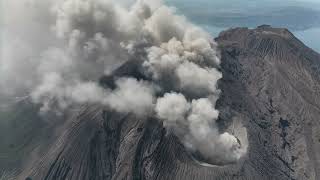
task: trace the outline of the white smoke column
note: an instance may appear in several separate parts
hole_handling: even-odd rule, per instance
[[[192,110],[187,119],[189,123],[190,134],[187,135],[188,140],[190,137],[189,144],[190,148],[198,151],[207,159],[211,162],[218,164],[231,163],[237,161],[244,153],[237,139],[232,135],[228,133],[219,134],[215,121],[218,117],[219,112],[213,108],[212,103],[207,99],[192,100]]]
[[[163,96],[165,97],[160,98],[157,100],[157,104],[155,108],[155,110],[160,118],[165,120],[165,126],[169,126],[174,125],[179,123],[179,121],[181,122],[185,121],[185,117],[187,113],[190,109],[190,105],[187,101],[184,95],[175,93],[167,93]]]
[[[233,163],[240,159],[246,152],[246,146],[241,146],[237,138],[228,133],[220,134],[216,123],[219,113],[215,108],[215,103],[219,96],[220,91],[217,87],[217,82],[223,75],[215,68],[219,67],[220,61],[217,54],[216,45],[208,34],[197,27],[189,23],[185,18],[174,15],[174,11],[167,7],[161,6],[146,22],[146,29],[151,33],[157,43],[147,50],[148,54],[148,58],[143,65],[152,76],[153,80],[164,86],[166,93],[163,97],[158,99],[155,110],[159,118],[163,120],[166,127],[173,130],[176,135],[182,140],[186,147],[195,152],[199,153],[207,160],[212,163],[220,164]]]
[[[175,14],[175,9],[166,6],[161,0],[136,1],[132,4],[128,1],[96,0],[13,0],[4,4],[11,10],[5,12],[4,26],[6,39],[1,46],[0,73],[0,96],[18,96],[29,94],[33,102],[42,105],[41,112],[63,110],[75,104],[99,104],[115,110],[121,113],[132,113],[141,117],[158,116],[163,122],[166,128],[176,134],[189,150],[200,153],[204,157],[212,162],[223,163],[234,162],[244,155],[246,151],[238,142],[237,138],[227,133],[220,134],[216,124],[219,113],[215,108],[215,103],[221,93],[216,84],[223,75],[217,69],[220,63],[215,43],[210,35],[188,21],[185,17]],[[123,77],[115,81],[115,89],[102,88],[97,82],[99,78],[110,73],[121,64],[134,59],[148,80],[139,80],[132,77]],[[165,94],[159,98],[155,94]]]
[[[239,143],[237,138],[227,132],[222,134],[220,134],[215,121],[218,119],[219,113],[213,106],[212,102],[207,98],[193,100],[190,104],[182,94],[168,93],[163,97],[158,99],[156,106],[156,111],[160,119],[163,119],[166,127],[172,127],[176,133],[183,141],[186,147],[190,149],[191,151],[200,153],[206,161],[220,165],[236,162],[246,153],[246,146],[241,146]]]
[[[145,116],[149,115],[153,112],[155,97],[154,98],[155,91],[155,87],[151,84],[147,82],[143,81],[138,81],[132,78],[123,78],[116,81],[117,87],[113,92],[106,96],[105,104],[112,108],[117,110],[117,111],[126,113],[133,112],[140,116]]]

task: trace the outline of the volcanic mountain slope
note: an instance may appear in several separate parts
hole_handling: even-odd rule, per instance
[[[141,179],[150,180],[161,179],[165,180],[176,179],[186,180],[191,179],[239,179],[246,180],[251,179],[298,180],[309,179],[316,180],[320,178],[320,55],[304,45],[286,29],[274,28],[267,26],[261,26],[256,29],[238,28],[222,32],[217,39],[221,52],[223,79],[218,83],[222,93],[217,105],[220,113],[219,123],[221,130],[232,131],[237,137],[246,133],[249,143],[248,154],[236,164],[221,166],[201,165],[195,161],[176,137],[165,130],[160,121],[154,118],[146,119],[140,119],[131,114],[119,114],[99,106],[85,105],[75,109],[67,114],[64,123],[57,126],[54,132],[56,139],[49,143],[37,145],[45,150],[37,151],[36,155],[29,157],[18,172],[17,179],[50,180],[106,180]],[[119,68],[115,74],[119,76],[125,75],[129,72],[139,78],[144,78],[135,65],[130,62]],[[104,78],[101,82],[109,85],[112,78]]]

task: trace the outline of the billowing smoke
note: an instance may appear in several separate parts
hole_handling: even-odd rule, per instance
[[[216,44],[208,34],[182,16],[176,15],[174,9],[165,5],[159,0],[139,0],[135,2],[106,0],[29,0],[14,0],[3,3],[8,7],[1,23],[4,27],[1,42],[0,77],[0,96],[4,97],[29,95],[34,103],[41,104],[41,113],[63,110],[74,104],[92,103],[102,105],[122,113],[132,113],[141,117],[157,116],[168,130],[176,135],[190,151],[199,153],[206,159],[220,164],[238,161],[246,152],[246,147],[240,145],[237,138],[228,133],[220,134],[216,122],[220,113],[215,108],[216,101],[219,97],[220,91],[217,86],[218,80],[223,76],[217,69],[220,63],[216,49]],[[144,75],[149,78],[141,80],[129,76],[116,79],[114,88],[106,88],[97,83],[102,76],[112,75],[112,70],[129,61],[133,61],[138,64]]]

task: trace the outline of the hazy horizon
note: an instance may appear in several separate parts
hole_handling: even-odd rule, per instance
[[[170,5],[176,7],[178,12],[185,15],[189,19],[195,23],[203,27],[215,37],[223,30],[234,27],[245,27],[254,28],[263,24],[268,24],[277,27],[287,28],[291,31],[302,41],[308,46],[320,53],[320,36],[317,34],[320,34],[320,1],[316,0],[309,0],[305,1],[299,0],[285,0],[280,2],[273,0],[260,0],[262,1],[252,0],[245,1],[237,0],[222,1],[196,0],[165,0]]]

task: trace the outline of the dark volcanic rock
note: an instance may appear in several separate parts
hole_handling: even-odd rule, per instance
[[[249,144],[248,154],[235,165],[205,167],[200,165],[193,160],[175,136],[168,134],[157,119],[140,119],[130,114],[122,115],[103,109],[98,106],[83,106],[66,118],[65,124],[59,127],[59,137],[53,142],[47,146],[48,151],[38,155],[38,159],[31,159],[19,174],[18,178],[23,180],[27,177],[36,180],[121,180],[125,179],[144,180],[162,179],[166,180],[177,179],[181,180],[196,179],[218,179],[267,180],[320,179],[320,55],[305,46],[286,29],[278,29],[267,26],[261,26],[256,29],[237,28],[222,32],[216,40],[219,44],[221,52],[223,79],[218,83],[223,93],[216,106],[221,112],[219,123],[221,130],[226,129],[237,122],[241,122],[247,129]],[[140,74],[126,65],[123,72],[117,72],[117,76],[127,73],[128,68],[132,72]],[[108,81],[107,77],[101,81]]]

